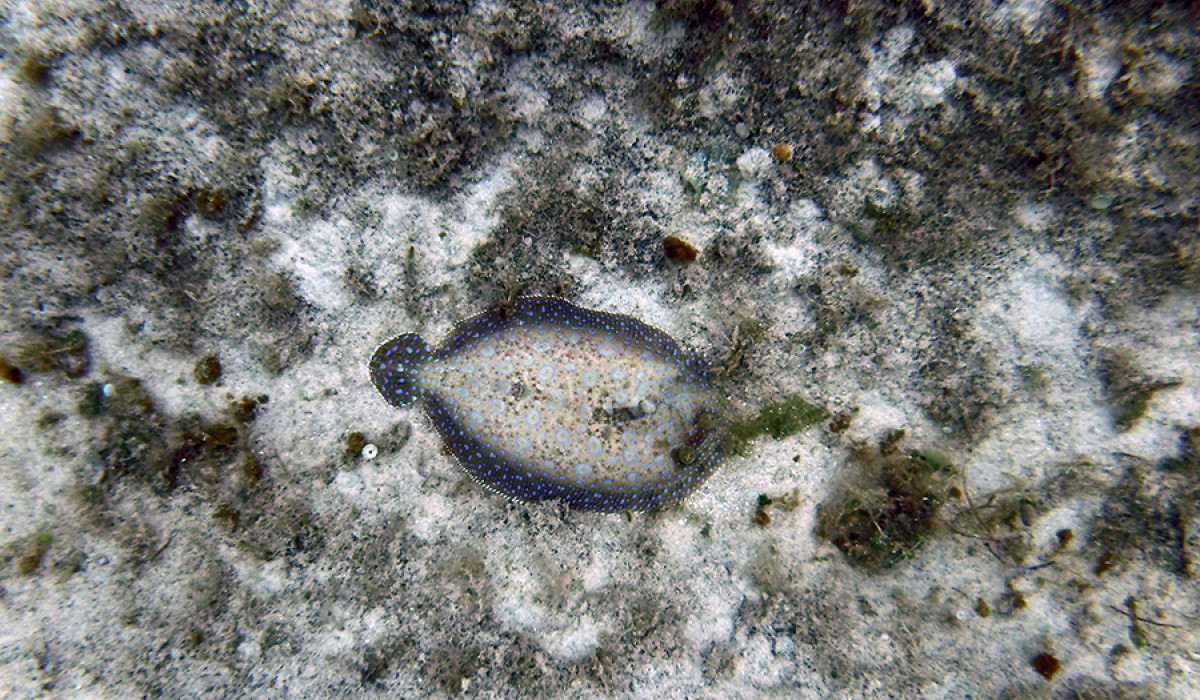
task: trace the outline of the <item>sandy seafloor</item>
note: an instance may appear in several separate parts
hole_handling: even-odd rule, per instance
[[[1200,486],[1200,230],[1200,47],[1194,3],[1002,2],[368,2],[5,1],[0,35],[0,266],[0,695],[7,697],[410,697],[1183,698],[1200,696]],[[819,406],[821,419],[753,438],[684,504],[655,514],[601,515],[508,501],[477,486],[454,463],[421,410],[388,408],[367,381],[367,359],[379,341],[408,330],[435,342],[459,320],[520,294],[551,294],[657,325],[701,357],[743,421],[772,404]],[[696,260],[668,259],[666,238],[685,240]]]

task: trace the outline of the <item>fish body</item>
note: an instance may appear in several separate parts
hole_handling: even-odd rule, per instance
[[[429,418],[458,462],[479,484],[513,498],[528,501],[560,499],[571,508],[596,511],[657,510],[678,502],[692,492],[714,471],[720,459],[722,437],[729,424],[719,409],[720,398],[708,381],[703,365],[668,335],[629,316],[586,309],[555,297],[521,297],[507,307],[466,319],[435,349],[415,334],[400,335],[378,346],[368,366],[373,384],[390,404],[403,407],[420,399]]]

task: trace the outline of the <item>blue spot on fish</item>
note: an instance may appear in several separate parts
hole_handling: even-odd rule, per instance
[[[372,382],[388,403],[400,407],[419,400],[450,452],[473,479],[491,490],[525,501],[562,500],[571,508],[596,511],[655,510],[675,504],[700,486],[718,465],[728,423],[720,414],[721,398],[707,380],[705,368],[666,334],[631,317],[586,309],[556,298],[524,297],[503,308],[466,319],[436,348],[412,333],[399,336],[379,346],[368,365]],[[636,394],[629,396],[629,378],[636,379]],[[674,456],[683,450],[688,456],[686,463]]]

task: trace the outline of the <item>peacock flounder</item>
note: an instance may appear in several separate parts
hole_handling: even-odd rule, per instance
[[[707,380],[704,367],[668,335],[631,317],[582,308],[558,298],[522,297],[510,305],[466,319],[435,349],[416,334],[402,334],[380,345],[368,365],[373,383],[390,405],[405,406],[419,399],[447,447],[476,482],[510,497],[528,501],[560,499],[571,508],[596,511],[657,510],[680,501],[704,482],[718,464],[728,423],[718,408],[721,399]]]

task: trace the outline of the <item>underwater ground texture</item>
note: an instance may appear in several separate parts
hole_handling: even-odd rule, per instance
[[[1019,0],[1012,2],[394,2],[308,0],[272,3],[6,0],[0,32],[0,695],[7,697],[658,697],[1185,698],[1200,695],[1200,304],[1200,45],[1194,3]],[[455,465],[421,410],[389,408],[370,385],[366,363],[378,342],[410,330],[436,342],[468,315],[534,292],[635,316],[668,332],[706,361],[737,419],[722,469],[685,503],[660,513],[607,516],[508,501],[476,485]]]

